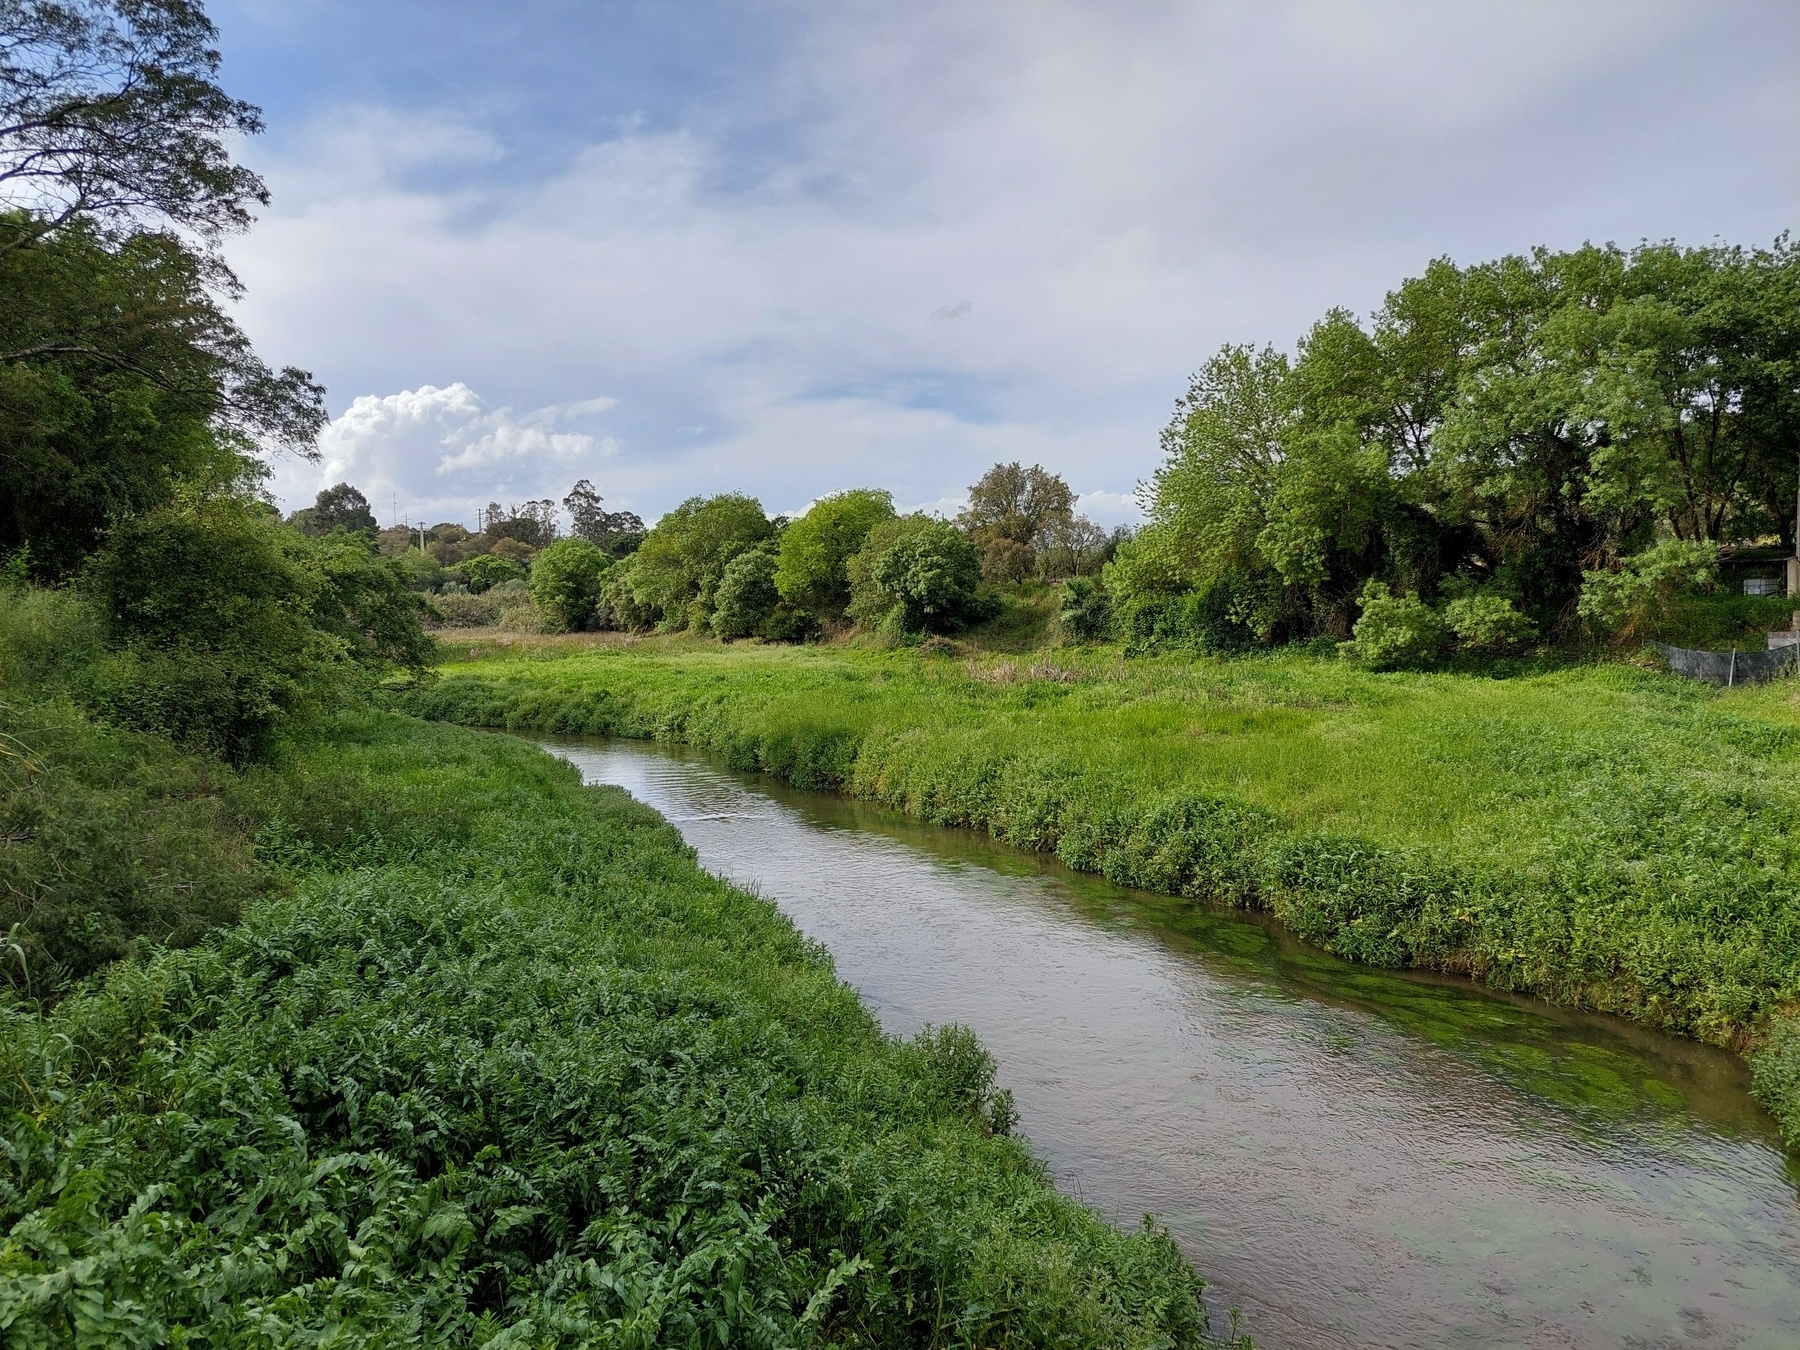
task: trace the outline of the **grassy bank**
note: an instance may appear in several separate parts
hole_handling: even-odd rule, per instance
[[[16,989],[1,1002],[0,1333],[8,1346],[95,1345],[1198,1345],[1203,1335],[1198,1281],[1160,1229],[1124,1236],[1055,1191],[1012,1125],[985,1051],[957,1029],[892,1040],[775,908],[702,873],[672,827],[616,790],[581,788],[572,770],[525,744],[366,712],[315,727],[276,764],[237,773],[215,767],[203,790],[114,801],[119,838],[154,836],[169,802],[201,803],[179,822],[224,850],[193,872],[237,877],[213,928],[170,950],[156,924],[123,941],[128,955],[49,1002]],[[41,781],[100,757],[128,763],[187,759],[88,724],[67,704],[10,709],[8,773]]]
[[[1575,667],[1500,680],[1467,675],[1373,674],[1339,661],[1292,654],[1233,661],[1137,660],[1054,652],[1009,657],[687,644],[487,644],[467,643],[415,705],[425,716],[476,725],[684,740],[805,787],[848,791],[937,822],[975,826],[1131,886],[1271,908],[1302,935],[1354,960],[1446,970],[1740,1048],[1761,1048],[1759,1090],[1800,1140],[1795,1037],[1779,1035],[1780,1018],[1800,1001],[1799,710],[1791,683],[1726,693],[1620,664]]]

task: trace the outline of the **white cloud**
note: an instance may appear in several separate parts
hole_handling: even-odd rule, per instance
[[[265,162],[277,208],[231,255],[251,288],[244,319],[271,360],[316,367],[340,395],[410,391],[350,402],[325,447],[366,490],[449,503],[546,492],[580,468],[621,504],[651,516],[691,493],[739,489],[785,503],[860,484],[889,487],[901,502],[951,502],[996,459],[1039,462],[1061,473],[1106,524],[1132,518],[1131,490],[1157,463],[1157,434],[1191,370],[1222,341],[1291,341],[1332,304],[1364,310],[1425,261],[1608,238],[1767,239],[1800,209],[1786,152],[1760,130],[1800,117],[1800,77],[1762,56],[1798,25],[1777,6],[1609,1],[1454,7],[1417,0],[1299,0],[1284,4],[924,3],[900,7],[818,6],[804,41],[735,96],[708,91],[679,128],[623,121],[540,182],[469,188],[501,151],[472,118],[361,107],[328,114],[304,160]],[[803,109],[745,174],[736,97]],[[458,165],[455,190],[420,185],[438,163]],[[452,377],[530,412],[491,410]],[[1708,163],[1705,193],[1668,164]]]
[[[495,498],[561,497],[573,481],[620,451],[615,437],[548,429],[558,422],[581,419],[612,408],[617,401],[603,397],[547,406],[518,415],[509,407],[488,409],[474,390],[461,381],[442,387],[427,385],[385,396],[361,395],[320,436],[318,464],[289,459],[277,466],[272,488],[290,509],[307,503],[322,487],[349,480],[364,490],[384,523],[397,516],[428,522],[472,519],[476,508]]]

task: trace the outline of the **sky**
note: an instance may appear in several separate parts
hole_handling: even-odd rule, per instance
[[[331,391],[320,463],[278,459],[270,487],[290,511],[341,479],[363,488],[382,522],[472,521],[481,504],[563,496],[578,477],[649,520],[691,495],[744,490],[784,514],[845,487],[882,486],[903,506],[949,513],[995,461],[1039,463],[1067,478],[1088,515],[1107,525],[1136,520],[1135,488],[1159,463],[1159,436],[1192,371],[1225,342],[1293,344],[1330,307],[1366,313],[1434,256],[1467,262],[1587,241],[1765,244],[1800,221],[1800,7],[1787,0],[1271,0],[726,3],[709,0],[213,0],[228,90],[263,107],[269,130],[240,149],[273,190],[273,206],[227,253],[248,289],[239,316],[267,360],[311,369]]]

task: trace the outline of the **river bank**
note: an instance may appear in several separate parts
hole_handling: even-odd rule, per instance
[[[177,950],[143,940],[52,1002],[15,989],[0,997],[0,1095],[6,1163],[0,1182],[0,1334],[9,1346],[214,1344],[465,1345],[859,1344],[1200,1346],[1206,1339],[1199,1279],[1161,1228],[1122,1233],[1051,1186],[974,1036],[960,1029],[887,1037],[819,950],[770,904],[703,872],[671,826],[615,789],[581,787],[574,771],[527,744],[387,714],[350,712],[300,728],[272,762],[238,772],[213,760],[189,765],[207,814],[193,828],[228,830],[241,847],[196,854],[200,875],[232,863],[262,878],[237,919],[188,936]],[[146,772],[181,756],[159,738],[118,736],[62,701],[7,720],[9,792],[66,793],[70,745],[113,744],[109,767],[149,754]],[[115,822],[125,841],[158,802]]]
[[[650,641],[629,645],[467,644],[410,706],[425,716],[472,725],[682,741],[802,787],[844,791],[937,823],[970,826],[1133,887],[1269,909],[1303,937],[1351,960],[1450,972],[1752,1053],[1761,1097],[1800,1141],[1800,1047],[1783,1016],[1800,997],[1799,715],[1788,684],[1724,693],[1619,664],[1577,667],[1508,679],[1369,673],[1334,660],[1287,654],[1244,660],[1123,660],[1108,652],[963,657],[831,647],[803,649]]]
[[[835,968],[893,1034],[952,1019],[978,1032],[1059,1187],[1124,1223],[1154,1211],[1207,1275],[1214,1315],[1240,1307],[1259,1344],[1323,1350],[1537,1344],[1786,1347],[1800,1336],[1800,1207],[1774,1124],[1750,1097],[1744,1062],[1724,1050],[1446,978],[1346,963],[1300,941],[1269,916],[1128,890],[970,831],[935,826],[841,795],[802,792],[669,742],[546,740],[591,782],[620,785],[675,824],[707,868],[769,899],[832,955]]]

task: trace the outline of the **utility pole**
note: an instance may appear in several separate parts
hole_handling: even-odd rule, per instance
[[[1787,600],[1800,596],[1800,482],[1795,483],[1795,555],[1787,561]]]

